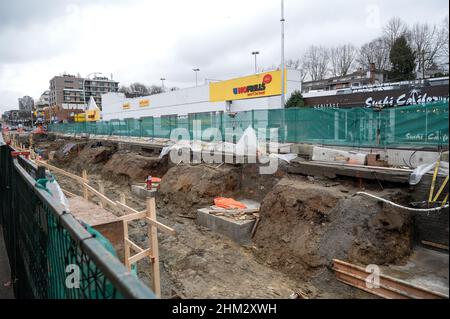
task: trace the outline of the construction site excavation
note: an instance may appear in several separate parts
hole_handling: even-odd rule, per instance
[[[45,172],[37,181],[63,202],[67,210],[81,223],[94,229],[126,268],[135,275],[159,297],[170,299],[205,298],[306,299],[348,298],[441,299],[449,296],[448,214],[448,144],[441,149],[429,149],[342,147],[313,144],[289,143],[278,144],[274,149],[270,142],[252,141],[256,131],[249,127],[232,147],[225,142],[174,141],[170,139],[52,132],[4,132],[4,140],[14,151],[13,156],[32,163]],[[256,157],[265,157],[265,161],[253,160],[247,151],[256,148]],[[261,173],[273,162],[277,165],[270,174]],[[53,177],[61,191],[49,188]],[[241,145],[246,155],[238,159]],[[207,155],[214,156],[215,161],[206,161]]]

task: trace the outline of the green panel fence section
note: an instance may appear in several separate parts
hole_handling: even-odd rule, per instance
[[[134,298],[155,298],[154,294],[134,275],[127,271],[111,250],[106,239],[87,225],[83,225],[57,200],[46,190],[37,184],[36,177],[45,178],[45,170],[39,169],[31,162],[21,157],[14,160],[11,156],[11,148],[4,144],[0,133],[0,225],[3,229],[4,239],[10,263],[12,282],[16,299],[111,299]],[[86,129],[97,131],[104,126],[99,122],[97,125],[86,125]],[[67,128],[73,132],[81,130],[79,125],[68,124]]]
[[[227,137],[227,132],[234,130],[237,140],[246,128],[265,129],[268,139],[270,129],[277,129],[279,142],[306,143],[328,145],[360,147],[428,147],[447,148],[449,132],[448,126],[449,114],[449,102],[437,102],[433,103],[377,110],[369,108],[334,109],[299,108],[285,109],[259,110],[232,113],[214,112],[189,114],[188,116],[177,116],[149,117],[138,119],[112,120],[108,122],[54,124],[50,125],[49,131],[70,134],[88,133],[89,134],[155,138],[171,138],[171,134],[177,129],[177,133],[183,128],[192,140],[197,130],[215,129],[207,132],[202,136],[195,136],[207,141],[212,140],[211,132],[216,132],[216,139],[230,141]]]

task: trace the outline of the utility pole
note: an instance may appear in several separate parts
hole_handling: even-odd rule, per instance
[[[193,69],[194,73],[195,71],[196,77],[196,88],[198,85],[198,72],[201,70],[198,68]]]
[[[162,84],[162,91],[165,92],[164,81],[167,79],[164,78],[159,79],[161,80]]]
[[[285,104],[285,32],[284,27],[285,23],[284,12],[284,0],[281,0],[281,52],[281,107],[284,108]]]
[[[258,73],[257,66],[257,55],[261,54],[260,53],[259,51],[256,51],[252,52],[252,55],[254,55],[255,63],[255,74]]]

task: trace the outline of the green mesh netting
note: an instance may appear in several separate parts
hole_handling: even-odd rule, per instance
[[[108,122],[54,124],[50,125],[49,131],[63,133],[82,133],[136,137],[170,138],[172,131],[178,128],[183,128],[187,130],[192,138],[194,131],[194,124],[201,123],[201,129],[215,128],[220,133],[221,139],[225,141],[227,129],[244,130],[250,126],[256,129],[263,128],[267,130],[267,138],[269,129],[278,129],[278,141],[282,142],[303,143],[360,147],[387,147],[420,146],[440,147],[448,145],[448,116],[449,106],[448,102],[437,102],[424,105],[417,105],[377,110],[365,108],[339,109],[296,108],[290,109],[257,110],[228,114],[222,112],[198,113],[182,116],[149,117],[140,119],[112,120]],[[211,139],[207,136],[205,140]]]

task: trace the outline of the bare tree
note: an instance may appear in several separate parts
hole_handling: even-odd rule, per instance
[[[310,46],[306,52],[303,57],[305,72],[306,70],[312,81],[320,80],[324,79],[328,73],[328,69],[330,58],[329,50],[325,47],[321,46]]]
[[[132,98],[151,95],[162,93],[163,91],[162,87],[160,86],[155,85],[147,86],[141,83],[137,82],[133,83],[128,87],[126,86],[121,86],[118,91],[121,93],[124,93],[127,98]]]
[[[416,59],[418,70],[422,72],[422,77],[425,77],[425,71],[434,63],[444,44],[443,38],[439,28],[435,25],[432,26],[427,23],[419,24],[421,23],[417,23],[412,26],[411,32],[411,45],[416,55]]]
[[[288,68],[298,70],[301,72],[301,81],[304,81],[306,77],[308,74],[303,63],[299,60],[301,59],[288,59],[285,64],[287,69]]]
[[[394,18],[390,19],[383,29],[383,36],[389,48],[391,48],[394,43],[399,37],[404,36],[408,39],[409,37],[409,31],[407,26],[401,19],[397,17],[392,17]]]
[[[441,50],[441,55],[445,58],[447,63],[448,63],[449,57],[449,16],[446,16],[442,23],[440,32],[443,44]]]
[[[370,64],[374,63],[377,70],[387,70],[390,68],[389,53],[390,50],[387,41],[383,38],[378,38],[365,44],[360,48],[358,57],[357,61],[362,68],[366,70],[370,69]]]
[[[344,76],[348,74],[352,67],[354,62],[357,50],[352,44],[347,44],[332,48],[330,52],[331,58],[331,66],[332,72],[334,76]]]
[[[147,86],[141,83],[137,82],[130,84],[130,89],[131,93],[136,95],[137,96],[144,96],[149,95],[149,90]]]
[[[152,95],[162,93],[163,91],[162,87],[161,86],[153,85],[148,87],[147,86],[148,94],[148,95]]]

